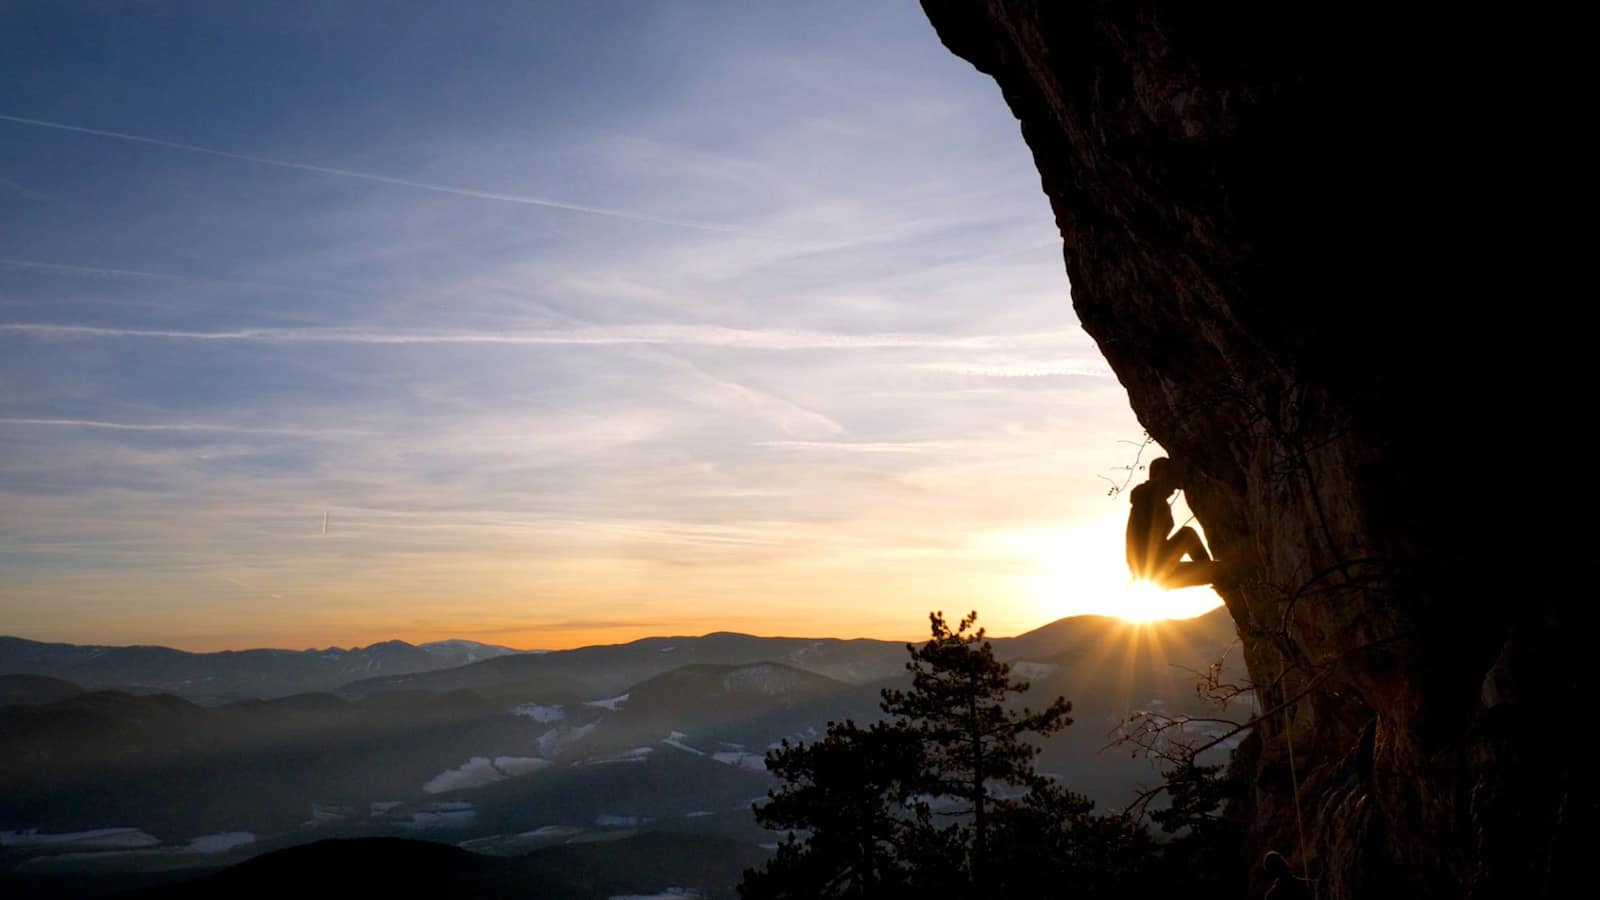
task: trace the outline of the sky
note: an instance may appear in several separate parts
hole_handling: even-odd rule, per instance
[[[1029,154],[995,84],[944,49],[914,2],[634,3],[0,3],[0,633],[75,643],[157,643],[189,649],[332,646],[457,637],[532,649],[714,631],[905,638],[925,635],[928,611],[976,609],[993,634],[1014,634],[1066,615],[1125,608],[1120,484],[1143,436],[1120,386],[1072,314],[1059,239]]]

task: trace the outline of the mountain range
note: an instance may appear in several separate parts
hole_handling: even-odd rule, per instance
[[[750,808],[774,785],[762,758],[775,741],[816,738],[830,721],[877,719],[880,690],[906,684],[906,644],[891,641],[760,637],[724,632],[543,653],[480,651],[489,658],[427,670],[366,670],[364,659],[412,659],[428,650],[392,642],[354,651],[187,653],[156,648],[85,648],[5,639],[0,646],[0,804],[0,892],[22,896],[80,896],[149,882],[161,873],[212,868],[331,838],[422,838],[505,859],[598,840],[621,854],[632,837],[660,833],[731,842],[751,853],[777,839],[756,827]],[[1037,706],[1059,694],[1073,701],[1075,724],[1044,744],[1039,767],[1105,805],[1119,805],[1157,779],[1150,760],[1103,750],[1128,714],[1144,709],[1215,714],[1195,699],[1193,671],[1224,657],[1236,638],[1231,620],[1221,611],[1196,619],[1140,628],[1100,617],[1073,617],[1016,637],[992,639],[995,653],[1033,686],[1019,701]],[[283,686],[318,679],[327,688],[274,697]],[[276,686],[248,699],[222,701],[249,686]],[[137,691],[96,689],[109,682]]]
[[[326,691],[360,679],[435,671],[520,652],[509,648],[456,639],[415,645],[393,639],[365,647],[294,650],[270,649],[193,653],[160,646],[105,646],[40,642],[0,635],[0,674],[28,674],[60,678],[89,689],[111,689],[135,692],[169,692],[204,702],[270,698],[305,692]]]

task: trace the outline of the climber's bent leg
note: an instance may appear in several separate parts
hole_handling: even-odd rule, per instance
[[[1198,533],[1192,528],[1186,526],[1178,530],[1166,541],[1163,556],[1172,560],[1177,560],[1187,553],[1191,560],[1198,562],[1210,561],[1211,557]]]
[[[1168,566],[1164,577],[1159,580],[1160,587],[1168,589],[1215,584],[1222,572],[1220,563],[1209,560],[1190,562],[1177,562]]]
[[[1160,562],[1157,567],[1158,575],[1154,580],[1164,588],[1169,589],[1213,584],[1223,575],[1221,564],[1212,559],[1199,535],[1193,528],[1185,527],[1175,532],[1164,544]],[[1189,555],[1189,561],[1182,561],[1185,554]]]

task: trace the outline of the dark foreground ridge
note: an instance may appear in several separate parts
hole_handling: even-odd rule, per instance
[[[226,897],[283,899],[298,896],[333,896],[407,898],[473,897],[482,900],[584,900],[631,894],[654,895],[673,887],[694,891],[708,900],[730,897],[743,869],[765,860],[765,852],[733,839],[654,832],[613,841],[567,844],[512,858],[485,856],[444,844],[395,838],[370,838],[322,841],[265,854],[212,875],[180,883],[150,887],[114,895],[123,900],[181,900]]]
[[[1529,561],[1497,539],[1522,527],[1485,514],[1517,486],[1494,477],[1517,423],[1482,400],[1507,393],[1518,375],[1473,361],[1483,348],[1507,341],[1495,263],[1513,246],[1496,216],[1522,170],[1510,150],[1519,132],[1508,16],[1402,6],[1063,0],[922,0],[943,42],[998,82],[1034,157],[1061,234],[1075,312],[1114,368],[1148,434],[1189,467],[1188,497],[1217,558],[1238,581],[1222,588],[1264,709],[1251,838],[1255,859],[1276,848],[1328,898],[1395,896],[1559,896],[1592,801],[1581,798],[1574,742],[1548,733],[1578,694],[1581,652],[1572,591],[1513,588],[1506,568]],[[1469,537],[1477,526],[1497,535],[1488,548]]]

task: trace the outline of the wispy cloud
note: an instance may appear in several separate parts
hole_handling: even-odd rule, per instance
[[[665,0],[638,0],[643,13],[615,22],[534,4],[492,18],[468,4],[449,24],[398,21],[376,42],[368,29],[318,31],[329,52],[297,56],[310,80],[349,88],[308,94],[271,72],[305,30],[272,28],[222,5],[214,40],[176,52],[181,36],[135,16],[107,43],[93,17],[65,17],[19,61],[29,106],[4,108],[8,177],[53,199],[39,204],[0,184],[17,221],[0,261],[0,623],[52,639],[326,646],[506,628],[521,646],[559,646],[684,630],[913,632],[929,608],[982,608],[987,621],[1032,624],[1070,611],[1070,597],[1042,611],[1018,596],[1017,575],[1059,546],[1021,552],[984,535],[1043,532],[1109,508],[1098,474],[1127,459],[1116,439],[1138,435],[1123,394],[1072,319],[1054,226],[1026,148],[992,83],[941,48],[913,4],[808,5],[712,22]],[[560,91],[530,90],[575,37],[605,37]],[[204,74],[226,69],[256,85],[253,103],[216,117],[231,88]]]
[[[99,429],[112,431],[226,433],[295,436],[351,436],[372,435],[371,431],[344,429],[313,429],[294,427],[266,427],[216,423],[136,423],[81,419],[0,417],[0,425]]]
[[[995,362],[934,362],[917,364],[916,368],[929,371],[988,378],[1035,378],[1057,376],[1077,376],[1103,378],[1111,376],[1111,371],[1103,360],[1093,359],[1063,359],[1061,360]]]
[[[158,281],[228,286],[281,291],[358,296],[355,292],[333,288],[213,277],[197,275],[90,266],[12,258],[0,258],[0,266],[36,271],[109,279],[124,278]]]
[[[0,121],[114,139],[286,169],[347,178],[436,193],[547,208],[674,227],[732,234],[750,234],[745,230],[725,225],[658,216],[624,210],[573,203],[547,198],[479,190],[424,182],[372,173],[283,160],[121,132],[37,119],[0,114]]]
[[[951,442],[891,442],[803,441],[794,440],[790,441],[767,441],[757,442],[756,446],[775,449],[801,451],[816,451],[863,454],[927,454],[949,449],[956,445]]]
[[[247,583],[236,578],[224,575],[217,575],[220,579],[236,586],[250,594],[261,595],[280,600],[283,599],[282,595],[264,590],[254,585]]]
[[[990,350],[1047,346],[1073,340],[1075,336],[1067,332],[971,336],[900,333],[844,333],[775,329],[746,329],[707,325],[631,325],[496,332],[423,331],[385,331],[344,328],[244,328],[212,331],[108,327],[88,325],[0,322],[0,332],[44,338],[115,338],[294,344],[447,345],[567,345],[571,346],[686,345],[757,350],[868,350],[901,349]]]
[[[652,358],[678,372],[689,375],[696,387],[710,390],[709,399],[712,405],[724,408],[729,404],[745,406],[776,426],[785,434],[798,436],[822,434],[831,436],[843,434],[846,429],[836,420],[817,410],[780,395],[772,390],[756,387],[744,381],[715,375],[702,366],[683,358],[666,353],[655,353]]]
[[[0,177],[0,187],[21,196],[36,200],[49,201],[53,199],[9,178]]]

